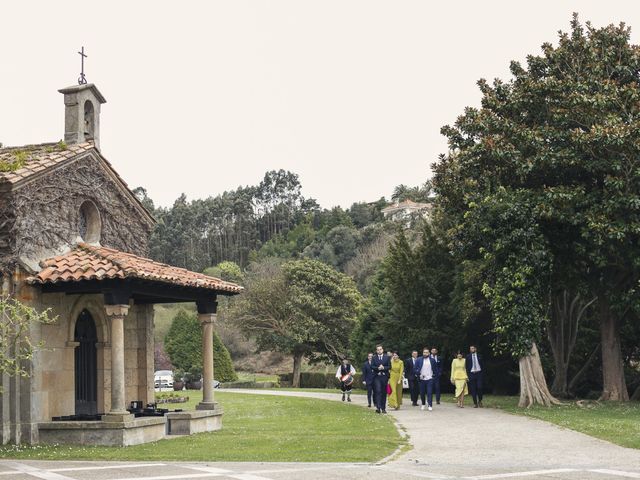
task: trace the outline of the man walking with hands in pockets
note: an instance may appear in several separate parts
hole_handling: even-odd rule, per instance
[[[405,360],[405,378],[407,378],[409,387],[411,401],[413,406],[417,406],[417,403],[419,395],[419,380],[415,373],[415,363],[418,358],[418,354],[417,350],[413,350],[409,358]]]
[[[423,356],[418,359],[415,364],[415,375],[419,378],[420,384],[421,410],[425,410],[425,393],[428,406],[428,410],[432,412],[433,385],[436,368],[434,359],[431,357],[429,349],[426,346],[423,350]]]
[[[373,357],[372,364],[372,368],[375,374],[374,381],[374,399],[376,407],[376,413],[386,413],[387,386],[389,378],[389,371],[391,366],[389,357],[384,353],[383,345],[376,345],[376,353]]]
[[[369,353],[367,360],[363,365],[362,374],[363,384],[365,385],[367,392],[368,407],[372,406],[373,397],[373,393],[375,374],[372,367],[373,353]]]
[[[484,361],[474,345],[470,345],[470,352],[466,358],[466,367],[469,380],[468,383],[471,394],[474,404],[474,408],[483,407],[482,401],[483,399],[483,374],[482,370],[484,365]]]

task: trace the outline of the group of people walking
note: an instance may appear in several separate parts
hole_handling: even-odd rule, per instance
[[[375,354],[370,352],[362,368],[362,379],[367,391],[368,407],[375,406],[377,413],[386,413],[387,398],[390,408],[399,409],[402,404],[405,379],[409,390],[412,406],[418,406],[418,399],[421,403],[421,410],[432,411],[434,395],[436,404],[440,404],[441,394],[442,359],[438,356],[438,348],[424,348],[420,357],[415,349],[409,358],[404,361],[399,357],[398,352],[385,352],[382,345],[377,345]],[[482,377],[484,363],[475,346],[470,346],[469,353],[466,357],[459,351],[452,361],[450,379],[455,388],[455,396],[458,408],[464,408],[464,398],[470,391],[475,408],[482,407],[483,391]],[[353,377],[357,371],[346,358],[335,373],[340,382],[343,400],[351,401],[351,393],[353,386]]]

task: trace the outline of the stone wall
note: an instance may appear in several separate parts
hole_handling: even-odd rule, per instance
[[[75,415],[75,387],[74,336],[75,322],[83,309],[88,309],[96,324],[98,337],[97,350],[97,413],[107,413],[111,406],[110,338],[108,320],[105,313],[102,295],[67,295],[60,293],[41,294],[37,288],[23,284],[25,273],[19,273],[15,277],[18,287],[15,298],[40,310],[51,308],[51,315],[58,317],[54,324],[36,326],[31,333],[33,342],[44,341],[45,347],[36,353],[31,363],[31,378],[18,379],[0,378],[0,384],[4,390],[0,400],[0,432],[2,443],[38,443],[37,422],[49,421],[53,416]],[[132,305],[124,322],[125,340],[126,401],[141,400],[146,403],[153,401],[154,396],[153,377],[154,346],[153,333],[153,307],[149,305]]]
[[[0,229],[0,266],[9,271],[18,258],[36,272],[40,260],[55,256],[71,248],[79,241],[91,241],[81,237],[81,206],[88,201],[92,202],[97,208],[101,225],[99,239],[101,245],[143,256],[148,254],[148,241],[153,225],[143,213],[122,184],[114,178],[114,173],[107,169],[96,151],[89,151],[70,162],[11,191],[0,194],[0,217],[4,220]]]

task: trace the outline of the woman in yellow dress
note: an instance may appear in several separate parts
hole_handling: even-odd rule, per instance
[[[457,400],[457,406],[460,408],[464,408],[464,398],[465,394],[468,394],[468,390],[467,386],[468,378],[466,368],[466,361],[463,357],[461,352],[458,350],[457,357],[453,359],[451,369],[451,382],[455,387],[455,396]]]
[[[392,354],[389,384],[391,386],[392,392],[389,398],[389,406],[398,410],[402,404],[403,386],[403,379],[404,363],[399,357],[397,351]]]

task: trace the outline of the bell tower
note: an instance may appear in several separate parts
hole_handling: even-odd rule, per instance
[[[64,139],[65,143],[70,144],[82,143],[91,140],[94,142],[96,149],[100,150],[100,112],[101,104],[106,103],[106,100],[94,84],[81,84],[79,85],[65,88],[57,90],[64,95],[65,113],[65,130]]]

